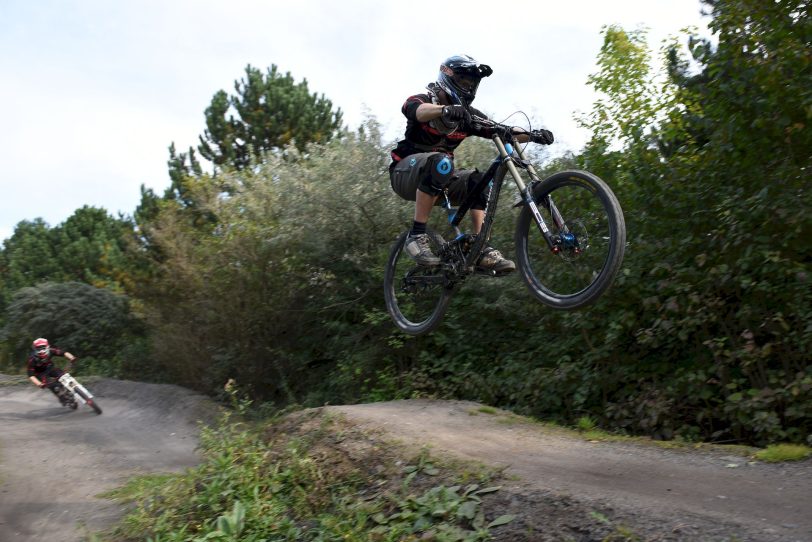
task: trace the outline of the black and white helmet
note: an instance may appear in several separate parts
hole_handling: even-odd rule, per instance
[[[456,55],[448,58],[441,64],[437,84],[447,93],[454,104],[460,104],[467,107],[474,100],[480,80],[491,75],[494,71],[487,65],[478,63],[475,59],[468,55]]]

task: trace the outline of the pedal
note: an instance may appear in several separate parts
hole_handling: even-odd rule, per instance
[[[479,268],[478,267],[474,269],[475,274],[488,277],[496,277],[499,275],[494,270]]]
[[[493,270],[479,268],[475,268],[475,273],[478,275],[495,278],[503,277],[512,274],[515,270],[513,269],[509,270],[505,270],[500,272]]]

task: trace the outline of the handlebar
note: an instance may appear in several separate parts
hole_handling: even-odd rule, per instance
[[[482,130],[489,129],[494,130],[494,135],[499,135],[502,139],[509,140],[513,139],[512,127],[507,125],[502,124],[483,117],[472,115],[471,120],[472,127],[476,130]]]
[[[471,127],[475,130],[481,131],[488,130],[492,130],[491,137],[498,136],[506,143],[515,143],[515,136],[522,135],[513,132],[514,127],[499,123],[486,118],[473,115],[471,117]],[[525,130],[523,134],[529,136],[530,140],[543,144],[549,144],[553,141],[539,141],[534,138],[541,136],[543,131],[539,130]]]

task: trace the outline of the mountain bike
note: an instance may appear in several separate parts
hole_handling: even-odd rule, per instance
[[[102,410],[89,390],[82,385],[72,376],[68,372],[64,372],[59,378],[53,378],[46,376],[44,378],[48,388],[52,388],[54,392],[61,404],[75,410],[78,408],[79,403],[85,404],[92,408],[97,415],[102,414]]]
[[[541,180],[513,136],[511,127],[474,116],[475,128],[491,128],[498,155],[456,210],[446,196],[441,202],[447,213],[451,232],[448,241],[434,229],[428,232],[433,251],[442,260],[439,265],[430,267],[417,265],[404,251],[408,231],[401,234],[392,246],[384,273],[384,292],[387,311],[398,329],[410,335],[421,335],[432,331],[441,322],[456,287],[473,275],[497,276],[491,272],[480,270],[476,265],[489,240],[496,213],[497,204],[506,175],[510,173],[519,191],[520,199],[513,207],[521,207],[514,234],[518,271],[529,290],[540,302],[555,309],[572,310],[594,303],[611,284],[622,262],[626,235],[623,213],[616,197],[606,183],[591,173],[579,170],[561,171]],[[483,226],[477,235],[463,233],[459,227],[462,219],[480,194],[487,189],[487,201]],[[526,184],[520,172],[530,178]]]

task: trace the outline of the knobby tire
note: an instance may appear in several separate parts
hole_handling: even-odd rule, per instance
[[[384,294],[387,310],[397,328],[407,334],[416,336],[425,334],[435,329],[442,319],[450,301],[453,289],[443,284],[422,284],[420,278],[434,278],[438,280],[445,275],[440,267],[428,268],[418,266],[403,250],[409,232],[403,232],[392,246],[385,270],[384,281]],[[445,241],[440,235],[430,229],[427,232],[432,243],[434,251],[436,254]],[[414,304],[426,307],[419,316],[407,314]]]
[[[606,183],[593,174],[583,171],[564,171],[555,174],[541,182],[534,188],[533,197],[545,221],[554,234],[559,233],[548,212],[540,203],[549,194],[569,226],[587,242],[580,254],[562,252],[556,255],[551,252],[542,235],[528,206],[524,205],[518,220],[515,235],[517,263],[521,275],[531,293],[542,303],[556,309],[573,310],[596,302],[611,284],[622,263],[626,239],[625,223],[619,202]]]
[[[98,405],[94,399],[89,397],[80,390],[78,389],[75,391],[86,401],[87,405],[91,407],[97,415],[102,415],[102,409]]]

